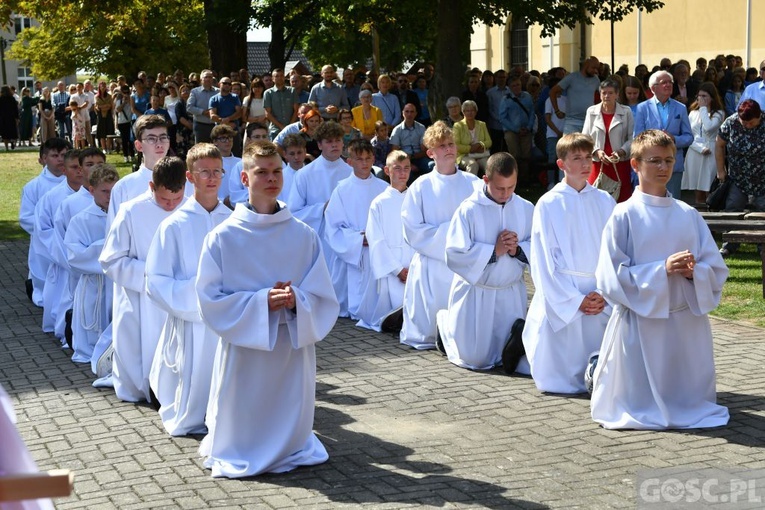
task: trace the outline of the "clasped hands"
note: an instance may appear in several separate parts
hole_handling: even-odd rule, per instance
[[[284,308],[291,309],[296,306],[296,297],[290,281],[286,282],[277,281],[272,289],[269,290],[268,295],[268,306],[270,311],[277,311]]]
[[[668,275],[678,274],[692,280],[695,266],[695,257],[689,250],[683,250],[685,251],[678,252],[671,255],[667,258],[665,263],[666,271]]]
[[[514,257],[517,253],[518,247],[518,238],[517,233],[505,229],[499,233],[495,246],[495,253],[497,257],[507,254]]]

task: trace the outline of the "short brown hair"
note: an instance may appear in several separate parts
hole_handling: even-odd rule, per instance
[[[332,120],[330,120],[319,125],[315,132],[314,139],[318,142],[326,140],[331,140],[342,139],[344,135],[344,131],[340,124]]]
[[[633,140],[631,147],[631,157],[639,160],[649,147],[671,147],[673,151],[676,151],[676,146],[673,140],[668,134],[663,131],[655,129],[649,129],[638,134]]]
[[[556,144],[556,154],[559,160],[565,159],[570,152],[580,151],[592,154],[594,147],[594,140],[588,135],[580,133],[570,133],[563,136]]]
[[[167,132],[168,125],[165,118],[163,116],[154,114],[148,115],[141,115],[135,123],[133,127],[135,139],[141,141],[144,131],[151,129],[163,127]]]
[[[371,143],[367,140],[363,138],[358,138],[350,141],[347,148],[349,154],[358,155],[366,153],[374,156],[374,148]]]
[[[105,182],[108,183],[113,183],[118,181],[120,177],[115,167],[108,163],[100,163],[93,166],[93,167],[88,180],[89,185],[95,188],[100,184]]]
[[[210,143],[198,143],[191,147],[188,152],[186,158],[186,166],[189,171],[193,170],[194,163],[202,159],[207,159],[207,158],[220,160],[222,163],[222,156],[220,150],[214,145]]]
[[[516,173],[518,169],[517,163],[514,157],[508,152],[497,152],[489,157],[487,161],[485,174],[488,179],[492,179],[495,175],[499,175],[503,177],[509,177]]]
[[[279,157],[281,159],[276,146],[273,142],[265,140],[258,140],[258,141],[248,144],[243,153],[242,160],[243,170],[246,171],[255,167],[257,158]]]
[[[427,128],[423,137],[423,143],[427,149],[431,149],[435,147],[440,143],[446,140],[453,140],[454,138],[452,129],[443,121],[438,121]]]
[[[152,174],[152,178],[155,188],[161,187],[173,192],[181,191],[185,187],[186,179],[186,166],[183,160],[174,156],[165,156],[156,163]]]
[[[281,144],[284,149],[287,149],[291,147],[306,148],[306,142],[305,138],[298,133],[292,133],[284,137]]]
[[[216,137],[223,136],[227,136],[232,138],[236,135],[236,131],[232,127],[227,124],[219,124],[212,129],[210,137],[213,141]]]
[[[388,155],[386,159],[386,166],[391,166],[398,162],[400,162],[406,159],[410,159],[410,155],[401,150],[392,150]]]

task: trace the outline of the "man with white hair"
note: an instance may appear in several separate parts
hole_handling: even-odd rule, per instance
[[[667,188],[675,199],[680,199],[681,193],[682,172],[684,171],[684,160],[683,149],[688,148],[694,139],[685,105],[671,98],[673,87],[673,77],[668,71],[658,71],[649,77],[649,86],[655,96],[650,99],[638,104],[635,116],[634,131],[634,136],[648,129],[657,129],[663,131],[672,137],[677,149],[675,159],[672,176],[667,186]]]

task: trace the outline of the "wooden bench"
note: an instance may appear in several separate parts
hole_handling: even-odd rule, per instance
[[[723,233],[723,241],[737,243],[746,243],[761,244],[765,243],[765,231],[739,230],[734,230]],[[760,252],[761,257],[763,286],[763,297],[765,300],[765,249]]]
[[[709,219],[705,221],[712,232],[726,232],[734,230],[743,230],[759,232],[760,231],[765,231],[765,220],[753,219]]]

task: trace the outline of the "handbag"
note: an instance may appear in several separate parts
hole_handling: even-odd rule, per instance
[[[727,178],[722,182],[715,176],[710,188],[710,192],[707,197],[706,203],[710,211],[720,211],[725,209],[727,198],[730,189],[731,181],[730,177]]]
[[[613,165],[617,180],[612,179],[603,172],[604,162],[601,161],[600,170],[598,176],[592,185],[596,188],[608,192],[617,202],[619,197],[622,183],[615,165]]]

